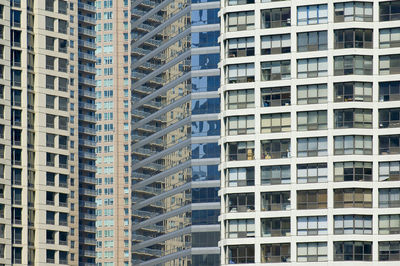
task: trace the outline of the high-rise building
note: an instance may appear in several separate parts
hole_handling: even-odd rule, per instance
[[[132,93],[132,189],[133,193],[132,202],[132,264],[137,265],[219,265],[219,228],[218,218],[220,206],[218,194],[220,175],[218,169],[220,150],[218,144],[220,125],[218,120],[219,106],[218,88],[219,84],[219,46],[217,41],[219,34],[218,1],[157,1],[142,0],[132,2],[132,41],[131,45]]]
[[[95,129],[94,124],[94,49],[94,1],[32,0],[0,0],[0,265],[94,265],[95,251],[95,190],[94,145],[87,145],[94,142]]]
[[[398,39],[400,31],[400,1],[272,1],[232,1],[221,2],[221,136],[221,259],[222,264],[250,264],[290,262],[297,265],[304,265],[308,262],[317,262],[321,265],[343,265],[347,261],[360,265],[399,265],[400,184],[399,179],[400,150],[399,117],[400,52]]]
[[[97,193],[96,198],[97,207],[96,214],[97,218],[96,225],[97,233],[96,238],[97,244],[96,265],[113,266],[120,266],[131,265],[131,208],[130,171],[131,167],[130,152],[131,105],[130,80],[130,23],[131,17],[130,0],[112,1],[96,1],[96,17],[97,21],[96,30],[96,115],[97,169],[96,178],[97,182],[96,189]]]

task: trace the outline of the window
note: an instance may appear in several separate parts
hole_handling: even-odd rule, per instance
[[[49,56],[46,55],[46,69],[54,70],[54,67],[55,57]]]
[[[231,58],[233,57],[254,56],[255,53],[254,48],[255,47],[254,42],[254,37],[249,37],[247,38],[241,38],[231,39],[227,40],[228,45],[227,53],[227,57]]]
[[[261,15],[262,23],[261,28],[270,28],[287,27],[291,25],[290,17],[291,15],[290,8],[275,8],[277,9],[273,9],[261,10]]]
[[[354,188],[347,188],[343,189],[334,189],[334,208],[372,208],[372,189]]]
[[[248,167],[244,168],[231,168],[227,169],[227,186],[230,187],[252,186],[254,186],[254,167]]]
[[[264,263],[271,263],[286,262],[290,262],[290,243],[275,243],[273,244],[262,244],[261,247],[261,262]]]
[[[388,188],[386,189],[379,189],[379,207],[382,208],[396,208],[400,207],[400,188]]]
[[[226,237],[229,238],[243,238],[254,237],[255,235],[255,229],[254,220],[252,219],[241,219],[239,220],[230,220],[226,221]]]
[[[334,244],[334,261],[372,261],[372,242],[362,241],[335,241]]]
[[[334,74],[335,76],[346,75],[372,75],[372,56],[352,55],[348,55],[346,56],[338,56],[334,57]]]
[[[246,116],[235,116],[227,117],[226,120],[226,135],[234,135],[253,134],[255,131],[254,117],[253,115],[250,115]]]
[[[262,101],[261,106],[264,107],[285,106],[291,105],[290,104],[290,99],[291,97],[290,88],[289,86],[287,87],[263,88],[261,90],[261,95]]]
[[[298,112],[297,115],[297,131],[301,131],[322,130],[327,129],[327,111],[309,111],[305,112]]]
[[[384,2],[380,2],[379,5],[379,9],[380,21],[391,21],[400,20],[400,1],[386,1]]]
[[[390,28],[386,29],[381,29],[379,33],[379,40],[380,48],[389,48],[400,47],[400,28]]]
[[[236,109],[253,108],[254,106],[254,90],[252,89],[245,89],[247,90],[243,90],[227,91],[226,93],[227,105],[227,109]]]
[[[297,77],[300,78],[306,78],[323,77],[327,76],[327,70],[328,66],[327,62],[327,58],[313,58],[309,59],[301,59],[297,60]]]
[[[380,109],[379,112],[379,128],[395,128],[400,127],[400,109],[398,108],[394,108],[390,109]]]
[[[249,4],[254,4],[254,0],[227,0],[227,4],[230,6],[238,5]]]
[[[248,12],[243,12],[231,13],[227,14],[227,31],[229,32],[233,32],[246,30],[250,30],[254,29],[255,22],[254,15],[254,11],[246,11]]]
[[[250,263],[254,263],[254,245],[241,245],[239,246],[228,246],[227,249],[227,259],[226,264],[233,264]]]
[[[264,185],[291,184],[290,177],[290,165],[277,165],[275,166],[265,166],[261,167],[261,184]]]
[[[280,218],[265,219],[261,219],[261,236],[264,237],[275,237],[286,236],[290,236],[290,217],[278,217]]]
[[[255,210],[254,207],[254,194],[252,193],[245,193],[241,194],[230,194],[228,195],[227,206],[227,212],[251,212]]]
[[[326,190],[320,189],[322,190],[315,190],[297,191],[297,208],[298,210],[307,209],[326,209],[327,207],[327,190]]]
[[[391,215],[379,215],[379,223],[378,221],[379,227],[379,234],[383,235],[394,234],[400,234],[400,215],[398,214],[393,214]]]
[[[290,158],[290,139],[276,139],[272,140],[262,140],[261,143],[261,159],[271,159],[286,158]]]
[[[278,191],[280,192],[275,192],[261,193],[261,210],[264,211],[275,211],[290,210],[290,191]]]
[[[227,156],[226,160],[228,161],[245,160],[254,160],[254,142],[250,141],[246,142],[235,142],[227,143]]]
[[[313,32],[308,32],[298,33],[297,36],[297,52],[318,51],[323,50],[327,50],[327,31],[315,31]]]
[[[372,42],[373,30],[371,29],[345,29],[341,30],[335,30],[334,33],[335,38],[334,45],[335,50],[336,49],[353,48],[369,48],[369,49],[373,48],[373,40]]]
[[[283,60],[283,61],[261,62],[261,81],[278,80],[284,80],[289,79],[291,78],[290,65],[290,60]]]
[[[262,36],[261,37],[261,53],[262,55],[275,54],[290,53],[291,49],[290,46],[291,48],[290,34],[284,34],[280,35]]]
[[[300,262],[321,262],[328,261],[328,256],[327,243],[325,242],[311,242],[309,243],[297,243],[297,261]]]
[[[371,155],[372,153],[372,136],[363,136],[354,135],[350,136],[335,136],[334,139],[334,148],[335,146],[334,154],[337,155],[347,155],[351,154],[360,155]]]
[[[400,152],[400,135],[382,135],[384,136],[379,136],[379,154],[383,155],[392,154],[399,154]]]
[[[233,83],[254,82],[255,79],[254,64],[250,63],[248,64],[243,64],[229,65],[226,67],[227,71],[227,80],[226,82],[230,84]]]
[[[297,217],[297,235],[300,236],[304,236],[323,235],[327,235],[328,228],[327,217],[325,216],[310,216],[306,217]]]
[[[346,2],[344,3],[336,3],[334,6],[334,22],[348,22],[353,21],[368,22],[372,22],[373,14],[373,3],[369,2]]]
[[[46,49],[49,50],[54,51],[54,46],[55,38],[47,36],[46,37]]]
[[[362,102],[371,102],[372,100],[372,83],[368,82],[345,82],[343,83],[334,83],[334,101],[337,102],[349,102],[353,101]]]
[[[327,150],[327,137],[314,137],[312,138],[301,138],[297,139],[297,156],[300,157],[305,157],[322,156],[326,156],[328,155]]]
[[[368,215],[335,215],[334,218],[334,234],[337,235],[341,235],[346,234],[351,235],[358,234],[356,235],[363,234],[372,235],[372,216]]]
[[[400,161],[393,161],[391,162],[379,162],[379,181],[400,181]]]
[[[352,181],[372,181],[372,163],[370,162],[356,162],[352,161],[354,162],[335,162],[334,165],[334,180],[335,182]]]
[[[278,113],[276,114],[271,114],[261,115],[261,133],[282,132],[289,132],[291,128],[290,123],[290,113]]]
[[[58,22],[58,32],[60,33],[67,34],[68,24],[68,22],[64,20],[59,19]]]
[[[384,56],[379,56],[379,74],[382,75],[396,74],[400,74],[400,55],[382,55]]]
[[[379,254],[379,261],[396,261],[400,260],[400,241],[380,241],[379,244],[378,250]]]
[[[392,81],[390,82],[380,82],[379,85],[379,100],[380,102],[389,101],[399,101],[400,99],[400,81]]]
[[[327,85],[325,84],[313,84],[311,85],[307,85],[297,86],[297,104],[302,105],[307,104],[311,104],[326,103],[327,101]]]
[[[323,5],[319,5],[303,6],[297,8],[297,25],[305,25],[320,24],[324,24],[328,22],[328,13],[327,6],[328,5],[324,4]]]
[[[335,128],[372,128],[372,109],[341,109],[337,110],[334,110],[334,114]]]
[[[312,163],[308,164],[301,164],[297,165],[297,184],[314,183],[323,183],[327,182],[328,169],[327,168],[327,163]]]

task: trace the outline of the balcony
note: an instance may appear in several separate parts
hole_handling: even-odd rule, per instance
[[[80,114],[79,116],[79,120],[85,121],[87,122],[91,122],[95,123],[96,121],[95,122],[95,117],[90,115],[86,115]]]
[[[86,78],[80,77],[79,78],[79,83],[90,86],[96,86],[96,81],[93,79]]]
[[[95,177],[86,176],[82,176],[82,174],[79,178],[80,182],[84,183],[89,184],[95,185],[96,183],[96,181]]]
[[[80,163],[79,166],[79,170],[83,170],[87,171],[96,172],[96,166],[82,163]]]
[[[94,38],[96,37],[96,33],[95,30],[88,29],[83,27],[78,27],[78,33],[84,35]]]
[[[94,153],[79,151],[79,157],[82,158],[92,159],[96,159],[96,154]]]
[[[81,195],[96,196],[96,191],[93,189],[79,188],[79,194]]]
[[[88,232],[92,233],[96,233],[96,227],[94,226],[80,225],[79,228],[80,231]]]
[[[79,133],[84,133],[94,135],[96,134],[96,130],[94,128],[79,126],[78,129]]]
[[[96,147],[96,142],[91,140],[85,139],[79,139],[79,145],[85,146],[93,148],[94,147]]]
[[[81,219],[92,220],[96,220],[96,215],[87,213],[82,213],[81,215],[80,213],[80,217]]]
[[[95,100],[96,96],[94,91],[80,89],[78,92],[79,94],[79,96],[84,96],[90,98],[94,98]]]
[[[91,103],[86,103],[80,102],[79,104],[79,108],[87,109],[88,110],[92,111],[96,111],[96,105]]]
[[[78,5],[78,9],[80,9],[91,12],[96,12],[96,7],[93,5],[91,5],[79,2]]]
[[[87,201],[80,200],[79,202],[79,206],[81,207],[90,208],[96,208],[97,206],[95,202]]]
[[[78,15],[78,20],[79,22],[83,22],[91,24],[95,24],[94,25],[96,24],[96,19],[91,17],[82,15]]]
[[[96,49],[96,44],[94,42],[90,42],[82,40],[78,40],[78,46],[81,46],[87,48]]]
[[[93,67],[92,67],[85,65],[79,64],[78,69],[79,71],[84,72],[91,74],[95,74],[96,73],[96,69]]]
[[[92,61],[96,61],[96,56],[93,54],[81,52],[79,52],[78,55],[79,59],[83,59]]]

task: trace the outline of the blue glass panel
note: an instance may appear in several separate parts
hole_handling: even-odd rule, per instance
[[[218,170],[218,165],[204,165],[200,166],[192,166],[192,180],[195,181],[214,180],[219,180],[220,178],[220,173]]]
[[[209,32],[196,32],[192,33],[192,42],[191,44],[193,48],[219,46],[218,39],[220,32],[218,31],[213,31]]]
[[[200,99],[192,100],[192,115],[201,114],[220,113],[220,99],[218,98],[210,98],[208,99]]]
[[[191,131],[192,129],[192,136],[216,136],[220,135],[220,121],[218,120],[212,120],[208,121],[202,121],[192,122]]]
[[[191,19],[193,27],[194,26],[200,25],[215,24],[219,24],[220,22],[220,18],[219,20],[218,13],[219,9],[207,9],[203,10],[196,10],[192,11]]]
[[[218,196],[219,187],[213,187],[209,188],[193,188],[192,191],[192,202],[195,203],[215,202],[219,202],[220,200]]]
[[[214,158],[219,158],[220,156],[220,148],[218,145],[218,143],[208,143],[204,144],[192,144],[192,158],[195,159]]]
[[[219,87],[220,83],[220,77],[218,76],[209,76],[207,77],[193,77],[192,80],[192,92],[198,92],[213,91],[217,91]]]
[[[204,54],[200,55],[192,55],[191,60],[191,69],[194,70],[213,69],[217,69],[218,67],[218,63],[220,59],[219,56],[219,54]]]

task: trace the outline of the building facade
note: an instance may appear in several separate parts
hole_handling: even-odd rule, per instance
[[[87,108],[94,100],[94,73],[89,73],[82,68],[94,66],[94,51],[91,47],[94,43],[94,1],[65,1],[61,0],[27,1],[0,1],[0,161],[0,265],[7,265],[94,265],[95,230],[94,199],[94,147],[87,147],[86,143],[94,140],[94,109]]]
[[[399,169],[400,154],[399,145],[399,79],[400,53],[398,40],[400,29],[400,1],[239,1],[234,0],[221,3],[221,142],[221,242],[221,265],[245,263],[249,264],[280,263],[289,262],[295,265],[305,265],[310,262],[316,262],[320,265],[344,265],[347,261],[357,265],[398,265],[400,237],[398,233],[400,194]]]
[[[132,1],[132,41],[131,45],[132,91],[132,188],[133,192],[132,203],[132,264],[137,265],[219,265],[219,249],[217,245],[219,238],[219,229],[218,218],[220,205],[218,196],[219,178],[218,165],[220,156],[218,142],[220,125],[218,120],[219,100],[217,89],[219,85],[219,71],[217,65],[219,58],[219,49],[217,41],[219,34],[219,20],[217,16],[220,2],[154,1]]]

